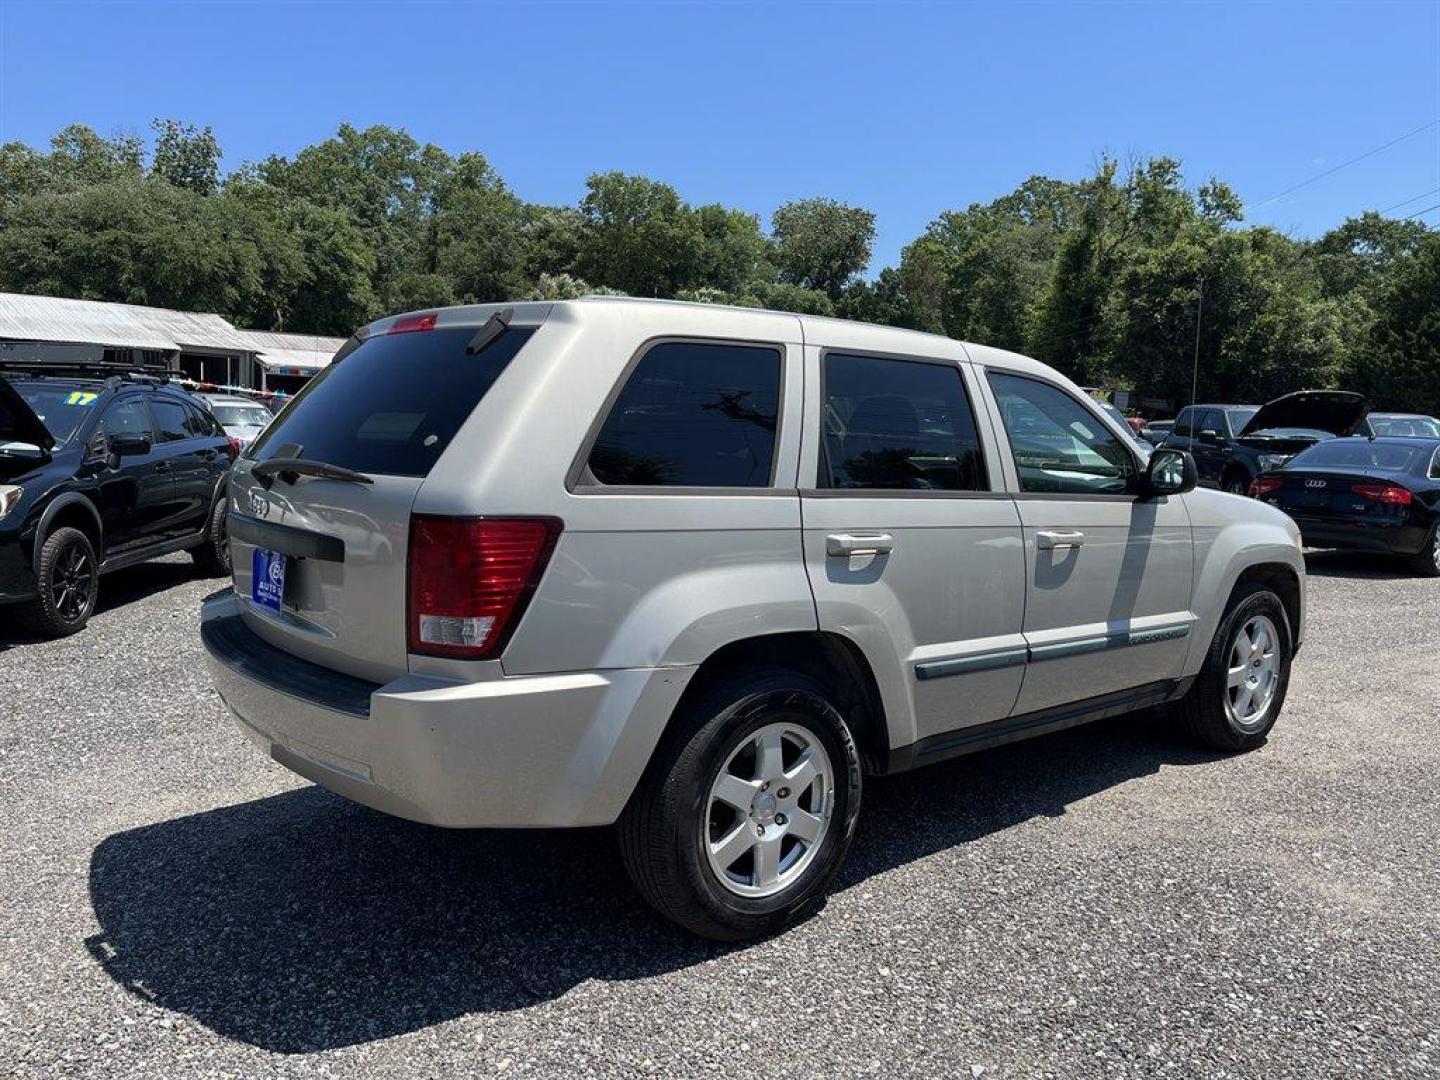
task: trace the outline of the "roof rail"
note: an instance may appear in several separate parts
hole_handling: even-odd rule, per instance
[[[174,371],[163,365],[138,365],[99,361],[67,360],[63,361],[0,359],[0,373],[17,373],[40,377],[101,379],[106,381],[146,383],[157,385],[168,382]]]

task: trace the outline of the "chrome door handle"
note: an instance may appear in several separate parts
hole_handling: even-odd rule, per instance
[[[828,535],[826,539],[826,554],[832,557],[846,557],[854,555],[877,555],[890,553],[894,545],[893,536],[887,533],[869,534],[855,534],[841,533]]]
[[[1079,531],[1057,530],[1042,530],[1037,533],[1037,550],[1056,550],[1066,548],[1077,548],[1083,545],[1084,533]]]

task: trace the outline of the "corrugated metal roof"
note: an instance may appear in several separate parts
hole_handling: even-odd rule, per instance
[[[268,369],[291,368],[309,372],[324,368],[343,344],[345,339],[279,332],[259,331],[239,331],[256,353],[256,359]]]
[[[0,293],[0,338],[51,342],[94,343],[108,346],[166,350],[193,348],[245,352],[255,351],[236,328],[218,314],[186,312],[128,304],[18,294]]]
[[[180,348],[174,338],[138,315],[137,310],[126,305],[16,294],[0,293],[0,338],[35,341],[77,343],[97,343],[102,345],[172,351]]]

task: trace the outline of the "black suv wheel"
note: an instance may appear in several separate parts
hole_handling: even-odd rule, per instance
[[[207,576],[228,576],[231,571],[231,561],[228,539],[227,521],[228,497],[222,494],[212,510],[207,529],[205,542],[191,549],[192,557],[201,573]]]
[[[98,593],[98,564],[92,544],[82,531],[70,527],[62,527],[54,531],[42,544],[36,568],[38,596],[29,606],[27,619],[34,630],[44,637],[64,637],[82,630],[94,610]]]
[[[640,893],[657,911],[684,928],[715,941],[741,941],[765,936],[819,906],[850,845],[860,805],[861,766],[857,748],[841,715],[818,682],[786,669],[758,668],[721,679],[686,706],[619,823],[623,860]]]

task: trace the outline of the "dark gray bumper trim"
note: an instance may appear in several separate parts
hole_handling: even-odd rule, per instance
[[[212,657],[243,676],[285,695],[312,703],[326,709],[359,717],[369,717],[370,697],[381,685],[323,667],[292,655],[266,642],[246,626],[241,615],[202,619],[201,635],[203,643]]]

